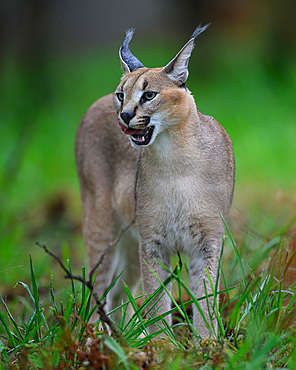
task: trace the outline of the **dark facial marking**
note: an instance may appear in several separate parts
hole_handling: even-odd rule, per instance
[[[146,89],[148,85],[148,81],[146,80],[144,80],[142,90],[145,90]]]
[[[133,113],[135,117],[136,113],[136,112],[138,108],[138,106],[137,104],[134,108],[134,109]]]

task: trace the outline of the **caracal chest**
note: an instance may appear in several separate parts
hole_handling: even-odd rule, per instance
[[[137,191],[140,196],[137,200],[138,217],[142,218],[143,222],[139,222],[140,229],[145,230],[146,235],[153,236],[156,243],[167,249],[172,253],[176,253],[176,249],[181,252],[188,253],[194,248],[196,248],[202,236],[201,227],[201,214],[200,209],[201,191],[194,176],[170,175],[172,176],[156,176],[148,182],[145,187],[145,191]]]

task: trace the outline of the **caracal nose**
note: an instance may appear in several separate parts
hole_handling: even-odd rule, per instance
[[[121,115],[120,115],[125,124],[127,124],[128,125],[131,119],[135,116],[132,112],[128,111],[124,112],[122,112]]]

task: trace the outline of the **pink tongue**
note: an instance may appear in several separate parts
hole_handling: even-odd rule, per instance
[[[125,126],[120,122],[118,122],[121,129],[125,134],[132,135],[136,134],[139,131],[141,130],[130,129]]]

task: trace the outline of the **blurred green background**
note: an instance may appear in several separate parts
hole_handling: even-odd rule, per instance
[[[296,32],[295,25],[296,3],[292,1],[255,0],[243,1],[212,0],[206,1],[178,0],[109,2],[94,1],[22,0],[1,2],[0,73],[0,116],[1,134],[0,157],[0,236],[0,292],[7,297],[17,294],[11,287],[19,280],[26,281],[29,273],[28,253],[32,253],[36,275],[47,285],[50,273],[63,276],[56,265],[35,244],[36,240],[43,243],[65,259],[70,257],[75,268],[85,265],[86,259],[81,232],[81,210],[78,180],[75,167],[74,146],[76,129],[83,114],[94,100],[115,90],[121,75],[118,51],[127,28],[136,27],[136,32],[130,48],[146,67],[164,66],[177,52],[186,41],[197,25],[212,22],[211,27],[197,39],[189,67],[190,74],[187,85],[194,95],[199,111],[213,116],[226,128],[233,141],[236,160],[236,181],[234,202],[229,223],[240,241],[251,230],[257,230],[251,242],[259,244],[262,239],[282,229],[296,213],[296,160]]]

